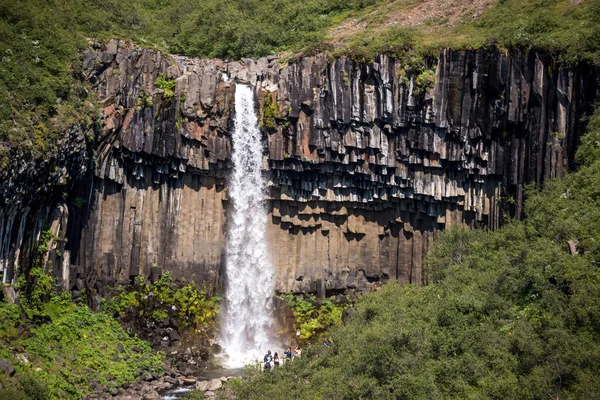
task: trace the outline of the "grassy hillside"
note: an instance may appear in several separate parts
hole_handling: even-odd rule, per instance
[[[466,398],[487,399],[524,398],[528,399],[596,398],[600,392],[600,247],[600,112],[590,120],[590,129],[577,156],[582,168],[562,179],[549,182],[542,191],[528,190],[525,222],[514,221],[497,231],[450,229],[435,242],[426,262],[427,272],[434,283],[426,287],[387,285],[381,291],[363,297],[348,324],[328,332],[335,342],[335,346],[325,349],[318,345],[308,349],[302,359],[269,373],[253,373],[232,386],[239,398],[256,399],[276,398],[297,399],[397,399]],[[569,243],[576,244],[577,254],[570,254]]]
[[[412,0],[394,0],[382,2],[359,12],[349,12],[339,26],[331,30],[327,40],[332,43],[337,52],[362,57],[371,57],[378,52],[395,52],[406,47],[412,47],[426,53],[431,52],[436,53],[439,48],[469,49],[496,46],[504,48],[541,49],[552,54],[559,60],[570,63],[582,62],[600,63],[600,0],[572,1],[564,0],[457,0],[451,3],[441,0],[418,1]]]
[[[95,386],[110,388],[117,388],[126,383],[134,382],[144,373],[161,373],[164,367],[163,354],[154,354],[149,344],[126,333],[115,319],[104,313],[92,313],[88,307],[71,303],[69,297],[54,297],[38,311],[37,318],[44,316],[42,323],[22,320],[19,306],[0,302],[0,359],[8,361],[17,372],[11,377],[0,371],[0,399],[26,400],[59,399],[79,399],[92,392]]]

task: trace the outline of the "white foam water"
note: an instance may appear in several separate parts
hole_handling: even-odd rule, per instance
[[[260,132],[254,106],[254,95],[250,86],[236,84],[234,127],[232,135],[233,148],[232,153],[233,169],[228,188],[229,206],[228,211],[226,247],[226,275],[225,298],[220,341],[224,350],[224,365],[229,368],[240,367],[261,358],[271,342],[272,298],[274,291],[273,271],[268,254],[265,236],[267,213],[265,206],[266,181],[262,175],[263,149]]]

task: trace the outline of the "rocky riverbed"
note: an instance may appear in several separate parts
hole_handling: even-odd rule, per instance
[[[119,400],[135,400],[139,399],[148,400],[174,400],[180,398],[190,391],[195,389],[204,392],[205,397],[211,397],[216,395],[216,391],[220,390],[225,382],[241,374],[242,370],[238,369],[224,370],[226,369],[217,369],[213,370],[207,370],[198,376],[187,376],[182,374],[177,370],[172,370],[163,376],[158,376],[154,374],[148,373],[141,377],[138,382],[118,388],[109,389],[100,385],[94,387],[94,394],[87,396],[86,399]]]

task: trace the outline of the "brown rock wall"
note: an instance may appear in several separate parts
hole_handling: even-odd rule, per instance
[[[89,200],[83,212],[70,211],[69,245],[71,262],[97,274],[119,279],[148,274],[153,263],[198,282],[218,283],[223,260],[227,210],[226,186],[230,166],[230,128],[235,85],[223,77],[254,85],[258,115],[264,126],[264,171],[269,180],[267,235],[279,290],[302,292],[364,290],[389,279],[420,284],[427,283],[422,260],[437,232],[452,224],[500,226],[504,211],[521,217],[524,185],[562,175],[570,166],[583,126],[580,121],[598,95],[598,70],[587,66],[563,67],[541,52],[441,51],[437,58],[425,59],[421,71],[406,73],[412,69],[405,61],[380,55],[371,64],[358,64],[344,57],[333,60],[323,53],[287,65],[275,57],[231,62],[190,59],[139,48],[117,40],[104,46],[91,49],[84,55],[85,70],[103,108],[104,134],[96,141],[94,174],[82,191]],[[0,214],[0,228],[9,226],[11,239],[0,244],[0,262],[9,263],[7,246],[19,236],[13,232],[22,213],[6,211]],[[157,86],[158,77],[176,82],[173,95]],[[429,75],[435,77],[431,86],[426,84]]]
[[[405,62],[382,55],[370,64],[358,64],[343,57],[332,61],[323,53],[285,66],[275,58],[230,62],[162,57],[150,50],[134,51],[119,42],[113,64],[119,60],[120,79],[129,76],[127,84],[112,77],[111,67],[96,75],[98,83],[111,82],[110,90],[97,92],[122,113],[112,112],[114,141],[107,141],[107,155],[97,173],[99,187],[91,220],[100,240],[89,239],[90,228],[85,228],[80,263],[89,264],[98,255],[122,254],[118,269],[134,275],[148,273],[148,264],[157,263],[181,275],[214,282],[221,266],[225,236],[226,196],[218,190],[226,185],[231,146],[228,131],[233,105],[234,84],[224,81],[223,72],[236,81],[254,84],[257,96],[257,110],[265,126],[265,173],[270,178],[268,238],[272,262],[277,268],[277,289],[296,292],[359,289],[390,279],[420,284],[427,282],[422,260],[436,232],[453,223],[498,227],[502,221],[502,209],[510,208],[518,216],[522,214],[523,184],[561,175],[570,162],[581,129],[576,120],[592,97],[581,85],[591,78],[579,69],[560,68],[542,54],[492,51],[456,52],[445,50],[423,65],[435,75],[434,86],[422,88],[418,74],[407,74]],[[165,99],[153,80],[160,74],[177,80],[174,98]],[[151,97],[151,107],[131,107],[139,87]],[[124,187],[101,199],[102,187],[114,185],[113,180]],[[105,49],[87,54],[89,58],[104,59]],[[266,95],[276,111],[265,110]],[[133,210],[142,215],[114,217]],[[123,233],[115,227],[123,222]]]

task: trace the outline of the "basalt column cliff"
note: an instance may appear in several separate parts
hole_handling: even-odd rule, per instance
[[[391,279],[424,284],[423,258],[436,232],[452,224],[500,226],[503,209],[521,216],[524,185],[560,175],[570,166],[582,127],[579,121],[597,96],[597,72],[584,66],[564,68],[543,54],[493,51],[441,51],[436,59],[425,59],[424,67],[413,73],[404,61],[380,55],[371,63],[361,64],[345,58],[332,59],[320,54],[287,64],[274,57],[234,62],[188,59],[113,41],[85,53],[84,69],[103,109],[103,134],[95,143],[95,165],[80,193],[86,205],[64,224],[71,264],[116,280],[142,274],[148,276],[155,264],[198,282],[218,283],[224,261],[224,243],[227,219],[227,179],[231,165],[231,129],[235,86],[223,79],[223,74],[254,86],[265,145],[263,168],[269,182],[267,238],[278,291],[314,292],[364,290],[374,283]],[[10,224],[7,230],[18,232],[18,211]],[[68,280],[68,268],[62,268],[63,279]],[[16,245],[8,239],[1,248]]]

